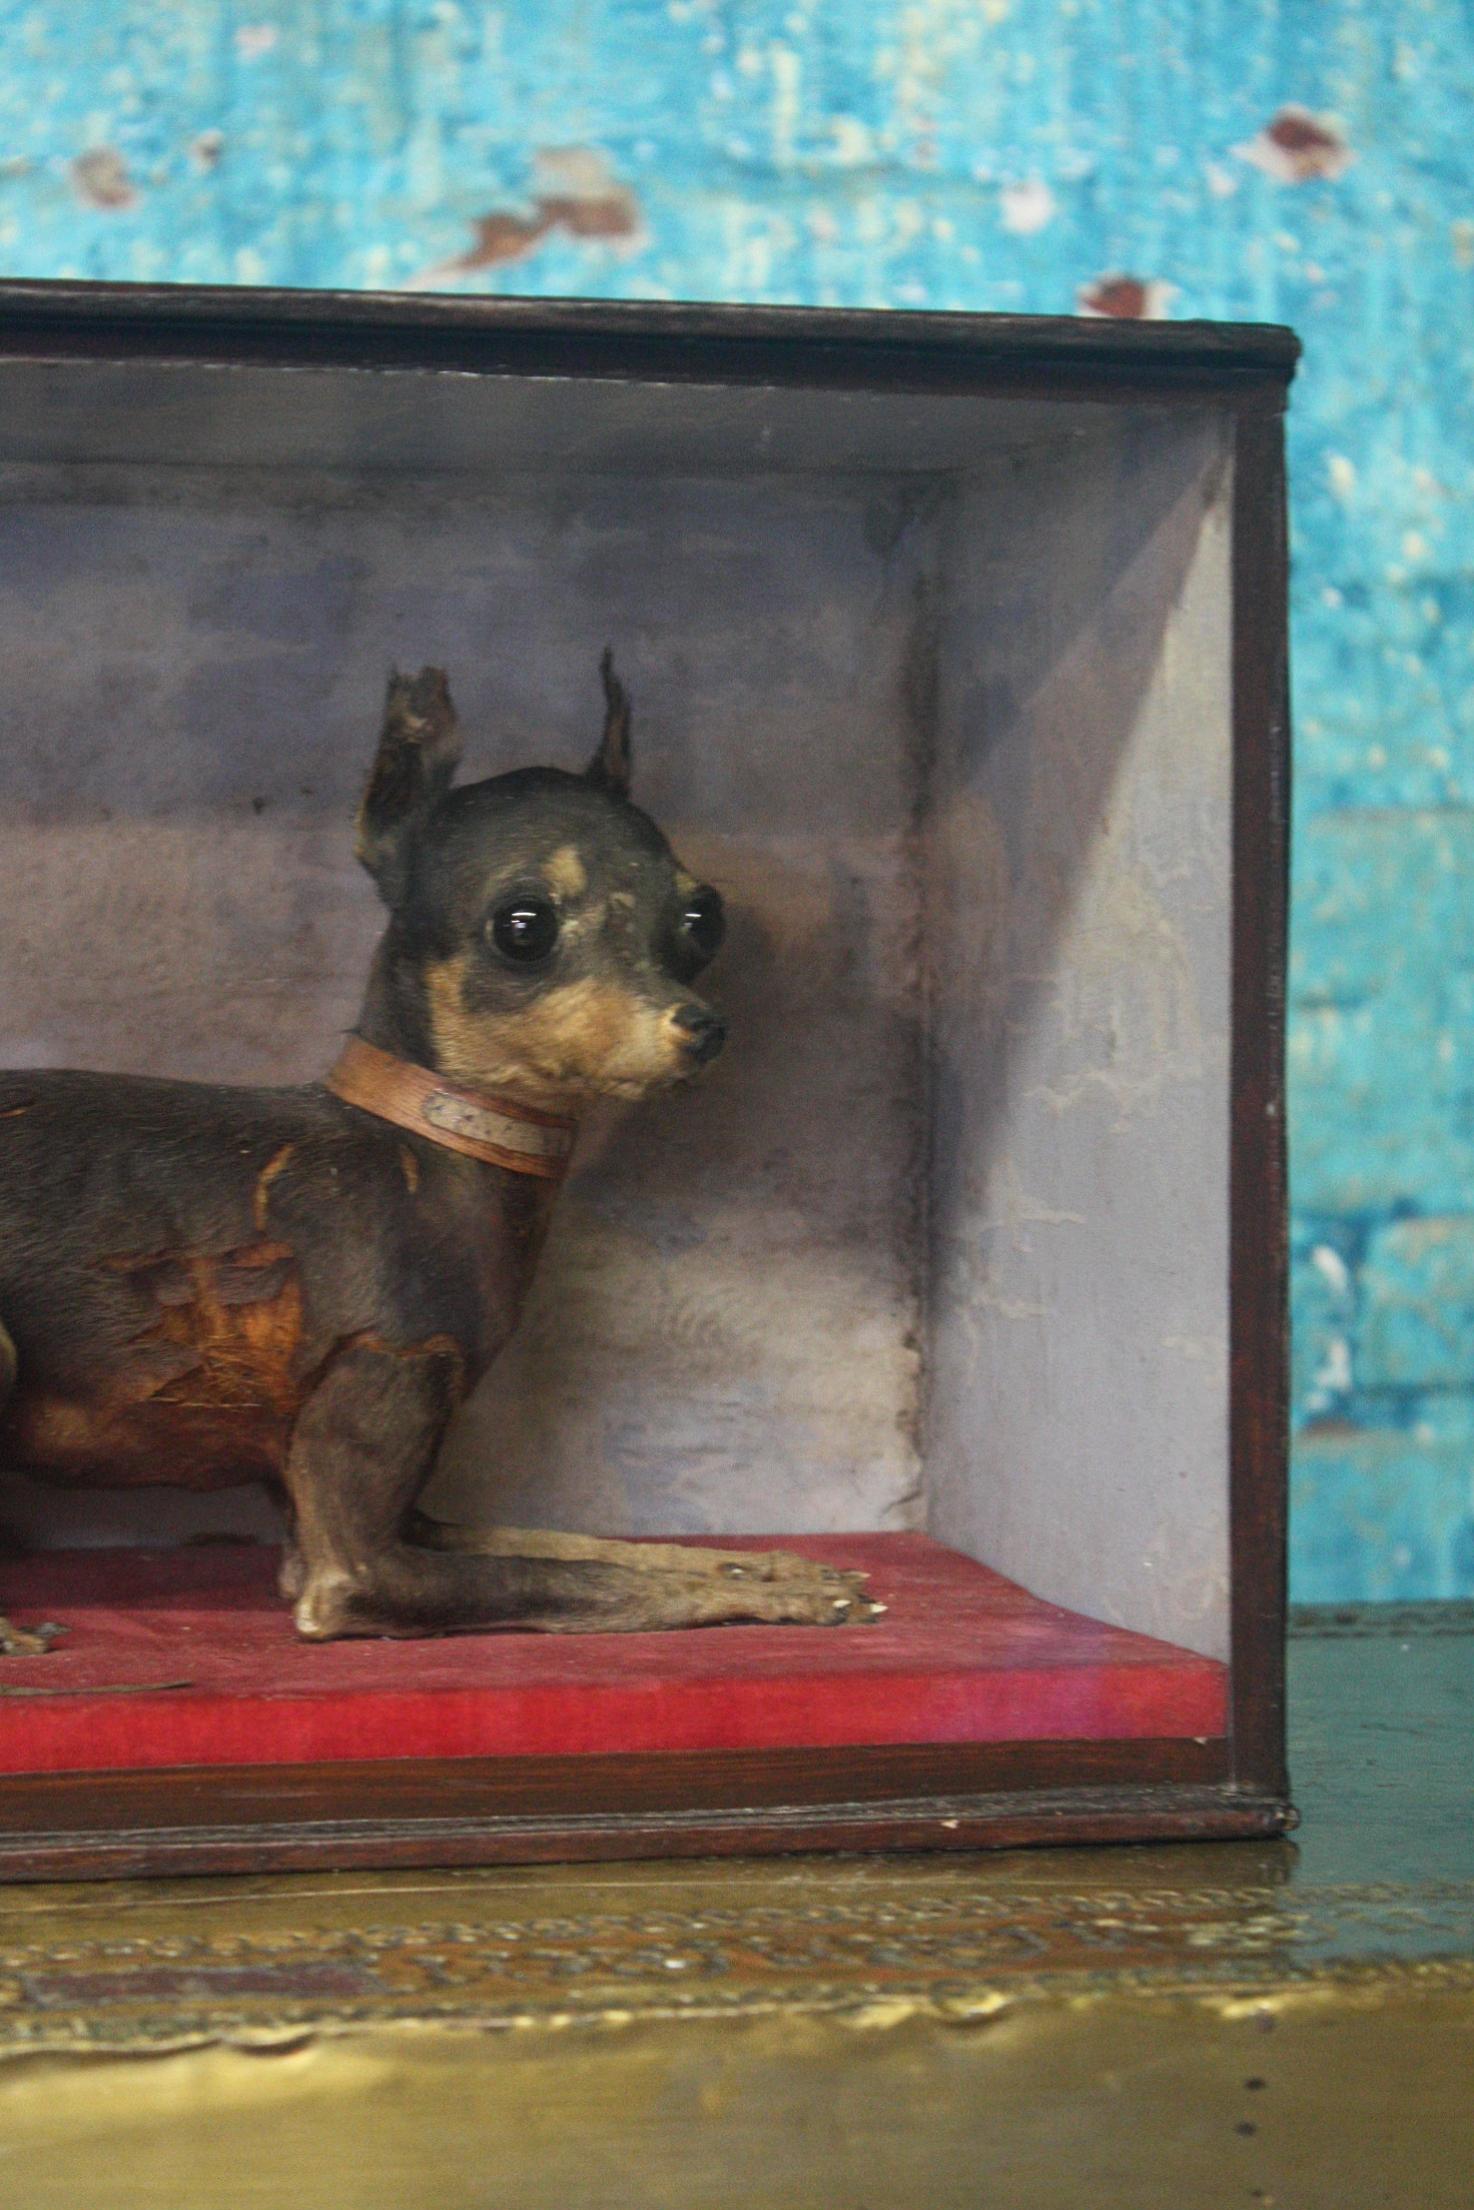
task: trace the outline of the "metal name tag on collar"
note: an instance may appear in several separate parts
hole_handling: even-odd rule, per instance
[[[439,1089],[426,1097],[421,1108],[425,1120],[438,1130],[467,1137],[489,1145],[526,1154],[530,1158],[559,1163],[569,1155],[572,1139],[571,1131],[512,1118],[502,1110],[475,1102],[464,1094]]]
[[[324,1085],[343,1101],[443,1147],[519,1173],[559,1180],[566,1170],[576,1136],[576,1122],[514,1100],[468,1091],[419,1065],[399,1059],[357,1037],[350,1037]]]

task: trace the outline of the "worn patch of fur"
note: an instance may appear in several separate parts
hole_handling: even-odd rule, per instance
[[[96,1468],[107,1468],[103,1486],[158,1480],[165,1466],[170,1484],[211,1487],[214,1466],[231,1465],[237,1479],[278,1467],[304,1385],[299,1365],[304,1329],[303,1297],[290,1247],[265,1239],[224,1252],[180,1251],[104,1257],[96,1263],[127,1278],[152,1308],[150,1319],[128,1346],[118,1365],[83,1396],[38,1391],[21,1399],[14,1424],[17,1462],[96,1486]]]

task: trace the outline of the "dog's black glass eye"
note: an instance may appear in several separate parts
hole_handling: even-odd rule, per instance
[[[704,962],[713,958],[722,945],[725,933],[725,919],[722,899],[717,891],[708,887],[695,890],[687,900],[682,911],[680,925],[683,937],[694,953]]]
[[[560,926],[558,913],[551,901],[535,894],[518,894],[508,898],[495,909],[491,918],[490,933],[496,949],[508,960],[521,964],[532,964],[546,959],[556,945]]]

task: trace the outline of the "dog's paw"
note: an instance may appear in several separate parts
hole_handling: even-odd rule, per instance
[[[769,1590],[780,1607],[783,1618],[798,1617],[815,1624],[863,1624],[882,1616],[888,1608],[865,1594],[868,1576],[787,1553],[734,1554],[718,1568],[722,1577],[739,1589],[745,1581]]]
[[[887,1608],[866,1594],[866,1575],[829,1568],[817,1572],[811,1568],[806,1574],[753,1579],[725,1578],[726,1605],[718,1609],[719,1600],[711,1605],[707,1618],[749,1623],[802,1624],[832,1627],[868,1624],[881,1616]]]
[[[866,1585],[868,1576],[858,1572],[844,1572],[828,1568],[823,1589],[824,1598],[828,1606],[827,1624],[847,1626],[869,1624],[884,1616],[889,1608],[868,1594]]]
[[[47,1623],[34,1630],[18,1628],[6,1619],[0,1617],[0,1657],[20,1657],[44,1655],[66,1630],[56,1623]]]

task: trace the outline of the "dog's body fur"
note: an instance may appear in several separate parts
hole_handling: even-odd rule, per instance
[[[79,1073],[0,1075],[0,1462],[79,1485],[280,1483],[295,1531],[283,1579],[304,1635],[413,1634],[512,1622],[552,1629],[627,1629],[760,1619],[836,1624],[871,1614],[857,1580],[784,1556],[659,1549],[545,1535],[408,1539],[449,1419],[514,1329],[549,1218],[557,1182],[468,1156],[344,1101],[325,1086],[258,1090]],[[656,826],[628,802],[628,708],[606,664],[610,719],[588,775],[530,770],[451,792],[459,738],[440,671],[392,681],[384,730],[359,825],[360,851],[390,909],[357,1032],[382,1053],[529,1107],[570,1113],[595,1096],[633,1097],[689,1074],[721,1045],[720,1022],[689,990],[720,903],[681,871]],[[552,927],[553,950],[530,960],[514,940]],[[36,1639],[0,1624],[0,1648],[36,1649]]]

